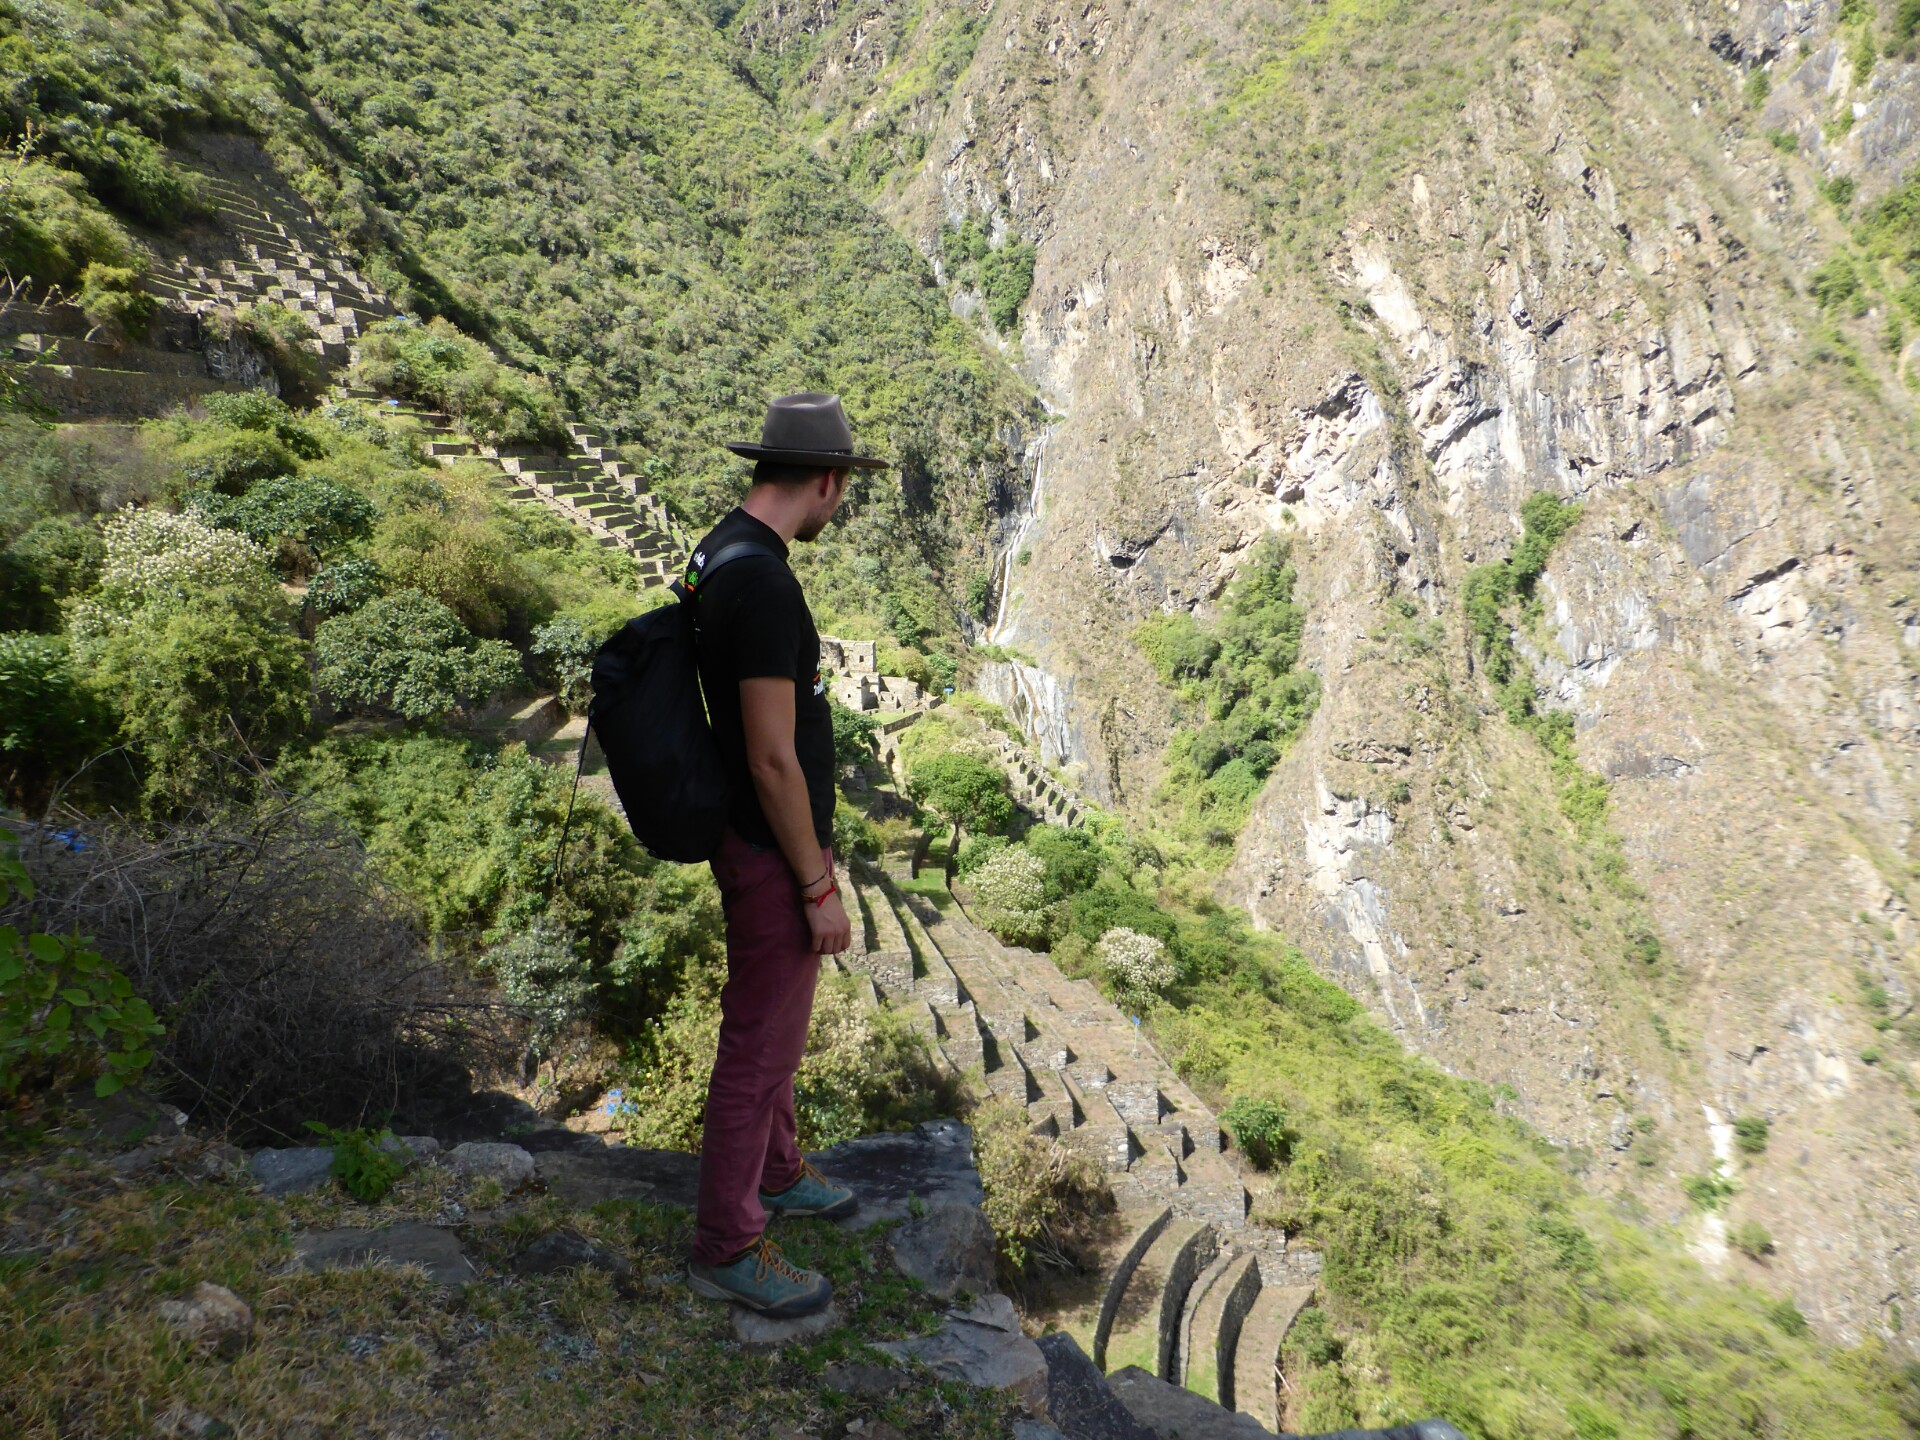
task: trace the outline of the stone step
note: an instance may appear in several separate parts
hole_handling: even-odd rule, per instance
[[[61,337],[85,338],[95,327],[77,306],[59,304],[43,305],[16,300],[9,305],[0,306],[0,341],[18,334],[32,334]]]
[[[1097,1271],[1106,1277],[1098,1298],[1087,1307],[1062,1316],[1062,1328],[1070,1331],[1099,1369],[1109,1369],[1105,1362],[1107,1343],[1127,1290],[1141,1261],[1173,1219],[1171,1207],[1162,1206],[1144,1210],[1122,1210],[1119,1240],[1106,1243]]]
[[[1110,1371],[1134,1364],[1165,1380],[1173,1377],[1182,1317],[1189,1292],[1198,1274],[1212,1262],[1219,1246],[1218,1232],[1210,1225],[1177,1217],[1169,1220],[1139,1259],[1109,1323],[1103,1355],[1097,1357]]]
[[[50,364],[10,367],[36,398],[66,418],[151,418],[161,416],[177,405],[190,404],[208,394],[246,388],[217,381],[203,375],[161,375],[144,371]]]
[[[1223,1250],[1195,1281],[1182,1318],[1180,1342],[1173,1378],[1188,1389],[1231,1408],[1231,1379],[1233,1354],[1243,1320],[1261,1291],[1261,1275],[1253,1253]]]
[[[1279,1431],[1280,1412],[1276,1374],[1282,1344],[1301,1312],[1313,1301],[1314,1291],[1308,1286],[1262,1287],[1244,1317],[1235,1344],[1231,1375],[1231,1408],[1247,1415],[1271,1430]]]
[[[209,378],[203,357],[197,352],[167,351],[143,346],[113,344],[70,337],[39,334],[23,334],[11,338],[11,357],[20,361],[79,366],[114,371],[129,371],[180,378]]]

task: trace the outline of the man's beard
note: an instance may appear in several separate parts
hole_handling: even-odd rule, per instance
[[[805,542],[815,541],[823,532],[830,521],[831,516],[810,520],[796,531],[796,539]]]

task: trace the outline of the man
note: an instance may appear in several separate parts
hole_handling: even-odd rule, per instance
[[[830,843],[835,797],[832,726],[817,633],[799,584],[785,562],[790,542],[815,540],[840,506],[853,468],[885,468],[888,462],[854,454],[853,437],[837,397],[806,392],[773,401],[766,414],[760,443],[727,447],[757,462],[749,495],[695,549],[685,582],[698,608],[700,673],[712,727],[733,786],[728,830],[711,864],[723,898],[728,958],[719,1040],[706,1106],[695,1241],[688,1274],[693,1291],[780,1317],[822,1310],[832,1298],[826,1277],[790,1265],[764,1233],[769,1215],[842,1217],[856,1211],[857,1198],[806,1163],[797,1146],[792,1081],[804,1052],[821,957],[847,948],[851,925],[836,886]],[[743,541],[767,553],[737,553],[703,578],[713,558]]]

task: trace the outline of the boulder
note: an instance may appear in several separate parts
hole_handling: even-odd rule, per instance
[[[946,1204],[930,1208],[926,1213],[895,1228],[887,1238],[893,1262],[901,1272],[921,1282],[931,1293],[948,1300],[960,1293],[985,1294],[993,1290],[996,1258],[996,1238],[983,1212],[975,1206]]]
[[[1154,1434],[1140,1423],[1113,1395],[1106,1378],[1069,1333],[1055,1332],[1041,1336],[1036,1344],[1047,1364],[1046,1413],[1068,1440],[1155,1440]]]
[[[455,1147],[446,1157],[447,1166],[456,1173],[472,1179],[493,1179],[507,1190],[513,1190],[531,1180],[535,1173],[535,1160],[524,1148],[510,1143],[488,1142],[466,1142]]]
[[[777,1349],[796,1341],[814,1339],[838,1327],[843,1322],[836,1304],[812,1315],[791,1319],[779,1319],[765,1316],[736,1304],[732,1308],[731,1322],[736,1337],[742,1344],[754,1349]]]
[[[298,1268],[315,1271],[371,1264],[421,1267],[437,1285],[451,1286],[477,1279],[480,1273],[449,1231],[421,1223],[409,1222],[372,1229],[345,1228],[307,1234],[296,1238],[294,1264]]]
[[[1005,1296],[993,1295],[986,1297],[965,1314],[952,1314],[936,1334],[876,1345],[875,1349],[896,1359],[921,1363],[942,1379],[955,1380],[979,1388],[1005,1391],[1032,1413],[1041,1413],[1047,1400],[1048,1363],[1034,1342],[1020,1332],[1017,1316]]]
[[[860,1137],[809,1157],[830,1178],[855,1190],[861,1204],[855,1222],[862,1226],[878,1221],[912,1219],[914,1210],[948,1205],[979,1206],[985,1199],[973,1159],[970,1127],[957,1120],[944,1119],[925,1122],[910,1131]]]
[[[157,1308],[159,1316],[179,1337],[198,1348],[229,1358],[239,1355],[251,1341],[254,1319],[247,1304],[225,1287],[202,1281],[185,1297],[161,1302]]]
[[[1169,1383],[1136,1366],[1127,1366],[1107,1378],[1113,1395],[1142,1426],[1160,1436],[1179,1436],[1183,1440],[1274,1440],[1273,1433],[1246,1414],[1233,1412],[1198,1394]]]
[[[248,1167],[266,1195],[283,1196],[311,1191],[331,1183],[332,1148],[328,1147],[264,1148],[253,1155]]]
[[[632,1283],[632,1267],[626,1258],[589,1240],[572,1230],[563,1228],[546,1233],[535,1240],[512,1260],[511,1267],[516,1273],[525,1276],[552,1275],[575,1269],[588,1268],[608,1273],[622,1286]]]
[[[698,1156],[683,1153],[655,1151],[611,1145],[592,1149],[544,1151],[535,1157],[537,1175],[550,1192],[583,1209],[613,1199],[645,1199],[655,1203],[682,1203],[690,1208],[697,1193]]]

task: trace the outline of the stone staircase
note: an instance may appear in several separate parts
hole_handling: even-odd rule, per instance
[[[1315,1294],[1320,1258],[1247,1223],[1248,1195],[1215,1117],[1131,1022],[1086,981],[1067,979],[1045,955],[1000,943],[953,902],[942,906],[906,890],[907,871],[856,863],[840,877],[853,902],[854,944],[836,963],[868,985],[870,998],[894,1006],[925,1031],[948,1067],[1026,1111],[1035,1131],[1077,1149],[1103,1170],[1119,1206],[1124,1238],[1109,1255],[1097,1301],[1058,1319],[1104,1371],[1133,1365],[1279,1429],[1276,1368],[1287,1332]]]
[[[1083,822],[1088,803],[1061,782],[1027,749],[1009,736],[996,731],[992,738],[1000,761],[1010,780],[1014,797],[1022,806],[1045,821],[1072,828]]]

